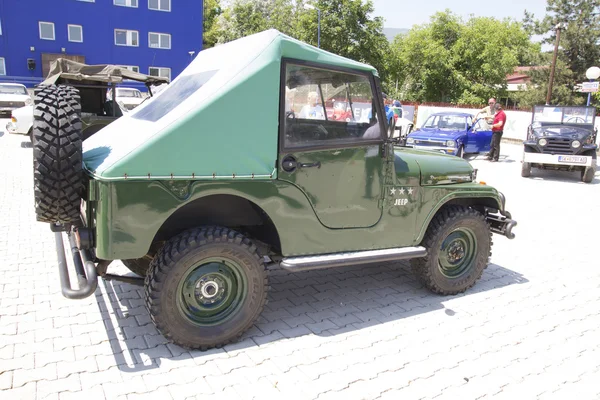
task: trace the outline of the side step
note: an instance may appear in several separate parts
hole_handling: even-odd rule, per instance
[[[282,259],[280,266],[284,269],[295,272],[344,266],[363,264],[375,262],[383,262],[423,257],[427,255],[427,251],[424,247],[418,246],[416,247],[411,247],[351,252],[311,256],[290,257]]]

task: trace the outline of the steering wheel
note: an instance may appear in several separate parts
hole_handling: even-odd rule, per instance
[[[287,111],[285,114],[285,118],[288,120],[294,121],[296,119],[295,114],[293,111]]]
[[[585,123],[585,120],[583,118],[579,117],[571,117],[566,121],[567,123],[571,122],[578,123]]]

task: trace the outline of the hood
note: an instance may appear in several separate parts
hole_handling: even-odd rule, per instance
[[[574,140],[583,140],[593,132],[588,129],[579,127],[560,125],[552,125],[550,126],[546,126],[539,128],[534,129],[535,135],[538,137],[557,137],[566,138]]]
[[[121,102],[125,104],[133,104],[138,105],[142,103],[143,100],[144,102],[144,98],[130,97],[121,97],[117,96],[116,99]]]
[[[462,136],[464,136],[466,132],[464,131],[449,131],[437,129],[421,128],[409,134],[408,136],[417,140],[441,139],[446,140],[455,140]]]
[[[7,101],[25,101],[26,99],[30,99],[32,98],[28,95],[24,94],[18,94],[0,93],[0,99]]]
[[[440,153],[431,152],[426,150],[421,150],[399,147],[395,147],[396,157],[402,160],[411,160],[417,163],[421,172],[420,184],[424,186],[435,185],[470,182],[473,181],[473,168],[467,161],[461,158]]]

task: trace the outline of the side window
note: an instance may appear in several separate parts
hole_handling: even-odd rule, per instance
[[[288,148],[355,143],[360,143],[365,140],[376,140],[382,138],[380,125],[377,119],[377,112],[373,112],[373,106],[377,107],[377,100],[373,94],[370,78],[366,75],[336,71],[289,63],[286,65],[285,92],[284,147]]]

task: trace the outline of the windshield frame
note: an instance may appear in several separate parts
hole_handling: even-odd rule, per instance
[[[439,130],[447,132],[459,132],[468,130],[469,124],[466,116],[457,114],[430,114],[425,121],[421,127],[421,129],[430,129]],[[439,128],[439,121],[444,117],[453,117],[463,119],[464,125],[461,129]],[[436,125],[429,127],[427,127],[427,123],[433,118],[437,118]]]
[[[542,125],[561,125],[565,124],[579,126],[584,126],[595,125],[596,109],[594,106],[563,106],[541,105],[533,106],[531,123],[538,123]],[[537,116],[544,116],[544,109],[551,109],[556,110],[559,109],[561,114],[560,121],[550,120],[540,120]],[[585,122],[583,123],[570,120],[578,116],[570,116],[564,112],[571,110],[577,110],[586,111],[582,115],[584,115],[586,120],[591,116],[591,122]],[[555,111],[554,114],[559,114]]]

